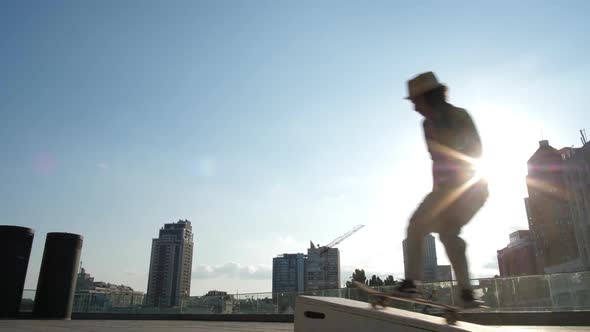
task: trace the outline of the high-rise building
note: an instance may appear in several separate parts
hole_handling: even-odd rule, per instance
[[[305,260],[305,255],[301,253],[295,254],[284,254],[277,257],[273,258],[272,283],[272,293],[291,292],[301,292],[305,290],[305,280],[304,276]]]
[[[307,252],[307,259],[305,263],[305,290],[309,291],[327,289],[336,289],[341,287],[340,280],[340,260],[339,249],[326,247],[317,247],[311,246]]]
[[[425,237],[424,243],[423,260],[423,282],[429,282],[438,280],[437,273],[437,258],[435,242],[435,237],[430,234]],[[402,244],[403,248],[404,267],[404,271],[407,272],[406,270],[407,264],[409,257],[407,246],[407,240],[403,240]]]
[[[579,255],[581,259],[581,269],[586,270],[590,269],[590,144],[586,141],[586,137],[582,133],[582,140],[583,146],[580,148],[567,148],[560,150],[564,163],[564,174],[568,197],[567,198],[569,205],[572,223],[578,245]]]
[[[451,281],[452,279],[452,272],[451,265],[437,265],[436,280],[437,281],[442,282],[447,281]]]
[[[277,257],[273,258],[273,279],[272,284],[273,294],[273,298],[279,293],[287,293],[328,289],[336,289],[341,287],[340,282],[340,258],[338,248],[318,247],[312,244],[305,255],[301,253],[293,254],[284,254]]]
[[[154,306],[166,306],[170,307],[180,305],[190,294],[191,273],[193,250],[193,236],[191,223],[187,220],[179,220],[178,222],[166,224],[159,230],[159,237],[152,240],[152,246],[147,294],[147,304]]]
[[[272,297],[273,303],[277,308],[278,312],[283,313],[290,313],[294,310],[297,293],[305,290],[305,266],[306,256],[300,252],[296,254],[284,254],[277,257],[273,258],[272,285]]]
[[[519,230],[510,234],[509,238],[510,241],[507,247],[497,251],[498,264],[501,277],[531,275],[537,274],[541,272],[537,264],[537,260],[535,256],[535,252],[534,243],[531,237],[531,232],[528,230]]]
[[[565,164],[559,151],[549,145],[547,139],[539,142],[540,146],[528,161],[527,189],[529,194],[528,201],[529,224],[535,249],[537,264],[545,273],[564,272],[579,270],[582,264],[568,200],[567,188],[564,181]]]

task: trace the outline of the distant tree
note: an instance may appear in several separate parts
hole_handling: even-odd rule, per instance
[[[346,284],[346,288],[354,288],[352,280],[353,281],[357,281],[362,283],[367,284],[367,280],[364,269],[355,269],[351,277],[351,281],[347,281]]]
[[[368,285],[374,287],[383,286],[384,284],[384,282],[378,276],[374,275],[373,275],[369,281]]]
[[[396,281],[394,279],[392,275],[389,275],[384,281],[384,286],[392,286],[396,285]]]

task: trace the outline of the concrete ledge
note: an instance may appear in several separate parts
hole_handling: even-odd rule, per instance
[[[375,309],[363,302],[340,298],[304,296],[297,297],[295,319],[294,332],[326,332],[330,331],[339,332],[374,331],[409,332],[492,332],[491,328],[476,324],[460,321],[455,322],[454,325],[449,325],[446,319],[415,312],[393,308],[385,308]]]
[[[515,325],[554,326],[590,326],[590,310],[585,310],[581,311],[543,311],[531,312],[527,311],[517,312],[470,312],[462,313],[461,318],[464,321],[484,325]]]

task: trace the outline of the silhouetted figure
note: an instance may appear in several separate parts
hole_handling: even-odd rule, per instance
[[[439,83],[433,72],[425,72],[408,81],[409,99],[414,105],[416,111],[424,117],[423,126],[427,146],[432,158],[433,190],[425,198],[411,217],[407,231],[407,245],[409,257],[406,268],[405,279],[398,288],[399,292],[416,293],[416,281],[421,281],[424,244],[425,236],[433,232],[438,233],[457,277],[464,306],[469,307],[479,305],[473,295],[473,291],[469,281],[469,275],[466,254],[466,243],[459,236],[462,227],[469,222],[489,197],[486,180],[476,178],[473,162],[482,156],[482,147],[480,137],[470,116],[465,110],[449,104],[446,100],[446,86]]]

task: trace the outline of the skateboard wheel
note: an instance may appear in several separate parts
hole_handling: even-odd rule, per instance
[[[444,315],[443,316],[446,320],[448,325],[455,325],[458,320],[458,315],[456,312],[450,311],[446,311]]]

